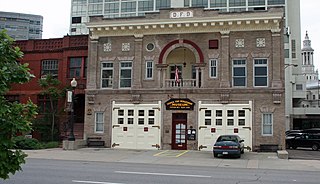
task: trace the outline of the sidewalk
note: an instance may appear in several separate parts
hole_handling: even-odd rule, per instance
[[[275,153],[267,153],[245,152],[240,159],[226,158],[213,158],[212,152],[190,150],[186,151],[164,150],[124,150],[105,148],[84,148],[77,150],[67,151],[60,148],[54,148],[56,149],[34,150],[24,150],[24,152],[28,154],[27,158],[50,159],[64,160],[83,161],[112,162],[138,163],[149,164],[185,165],[201,166],[229,168],[241,168],[264,169],[296,170],[313,171],[320,171],[320,160],[291,160],[279,159]]]

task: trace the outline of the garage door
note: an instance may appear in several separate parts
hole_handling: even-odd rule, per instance
[[[160,113],[161,105],[160,100],[158,104],[117,104],[113,101],[112,124],[112,145],[114,148],[137,149],[158,149],[160,145],[161,128],[160,127],[161,117]]]
[[[199,132],[198,137],[198,144],[200,150],[205,150],[212,151],[213,145],[218,137],[219,136],[225,134],[236,134],[240,136],[244,141],[245,146],[252,148],[252,110],[252,101],[247,104],[229,104],[225,105],[221,104],[203,104],[200,100],[199,104],[198,127]]]

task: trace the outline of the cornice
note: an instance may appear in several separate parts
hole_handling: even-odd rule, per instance
[[[132,36],[139,35],[140,38],[143,35],[175,34],[217,32],[228,33],[231,31],[250,31],[269,30],[273,32],[278,32],[281,28],[280,24],[283,18],[282,12],[263,12],[262,13],[238,14],[226,15],[224,14],[212,17],[200,17],[177,19],[138,19],[118,21],[110,20],[104,20],[90,23],[86,23],[91,33],[91,38],[97,38],[107,36]]]

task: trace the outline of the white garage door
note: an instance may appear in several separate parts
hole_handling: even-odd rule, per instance
[[[212,151],[213,145],[218,137],[218,136],[226,134],[236,134],[240,136],[244,141],[245,146],[252,148],[252,102],[250,102],[247,104],[229,104],[225,105],[221,104],[203,104],[200,100],[199,104],[198,127],[199,132],[198,137],[198,141],[199,149],[204,150]]]
[[[112,124],[112,145],[114,148],[137,149],[158,149],[160,145],[161,127],[160,129],[161,116],[160,112],[161,108],[161,103],[159,100],[158,104],[117,104],[113,101]]]

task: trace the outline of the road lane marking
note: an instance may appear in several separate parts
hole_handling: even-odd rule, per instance
[[[177,174],[161,173],[155,173],[141,172],[137,172],[121,171],[115,171],[115,173],[128,174],[144,175],[150,175],[165,176],[169,176],[184,177],[188,177],[203,178],[210,178],[213,176],[197,175],[193,175],[181,174]]]
[[[116,183],[104,182],[90,181],[83,181],[77,180],[73,180],[71,181],[75,183],[79,183],[94,184],[125,184],[123,183]]]

